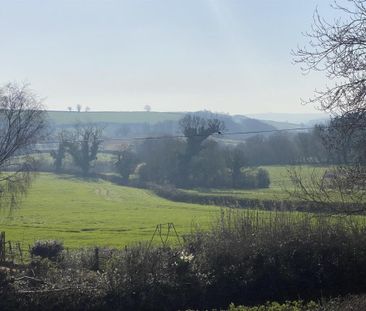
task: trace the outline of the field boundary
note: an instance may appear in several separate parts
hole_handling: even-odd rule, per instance
[[[292,211],[329,214],[363,214],[366,210],[366,206],[360,206],[360,204],[352,203],[321,203],[313,201],[276,200],[266,199],[238,198],[231,196],[220,196],[201,194],[188,193],[183,190],[178,189],[171,185],[160,185],[153,183],[130,182],[126,183],[121,177],[114,175],[97,174],[97,177],[118,185],[150,190],[160,197],[173,201],[178,202],[206,205],[212,205],[232,208],[247,209],[257,209],[269,211]]]

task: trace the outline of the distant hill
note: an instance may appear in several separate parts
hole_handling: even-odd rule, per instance
[[[299,124],[284,122],[275,121],[271,120],[260,120],[260,121],[272,126],[279,130],[290,129],[306,127],[306,125],[304,124]]]
[[[305,125],[318,123],[321,122],[325,122],[328,118],[329,120],[329,115],[325,113],[263,113],[259,114],[252,114],[246,115],[249,117],[261,120],[269,120],[279,122],[291,123],[296,124],[305,124]]]
[[[173,135],[180,134],[179,121],[187,113],[181,112],[77,112],[55,111],[49,111],[48,114],[50,123],[54,129],[67,128],[72,126],[78,122],[89,122],[99,124],[104,128],[104,132],[107,137],[138,137],[160,135]],[[193,112],[205,118],[217,118],[225,122],[227,133],[233,132],[264,131],[276,129],[276,127],[266,122],[242,116],[232,116],[224,114],[218,114],[207,111]],[[226,138],[239,139],[243,138],[236,135],[228,136]]]
[[[275,121],[271,120],[261,120],[253,118],[248,118],[247,116],[239,115],[234,115],[233,118],[235,120],[254,120],[263,124],[269,125],[272,129],[277,129],[281,130],[286,129],[290,129],[303,127],[303,125],[299,124],[284,122]]]
[[[143,111],[129,112],[114,112],[110,111],[106,112],[99,111],[97,112],[55,111],[48,111],[48,115],[52,123],[56,125],[67,125],[74,124],[79,121],[83,122],[102,123],[115,123],[119,124],[134,123],[143,123],[154,124],[159,122],[168,120],[173,121],[177,121],[183,117],[185,113],[177,112],[147,112]]]
[[[187,113],[183,112],[147,112],[143,111],[129,112],[88,112],[48,111],[49,120],[52,127],[56,130],[62,128],[67,128],[72,126],[78,122],[89,122],[99,124],[104,128],[105,137],[139,137],[159,135],[175,135],[180,134],[179,121]],[[205,118],[218,118],[224,122],[226,126],[226,139],[241,140],[249,135],[228,134],[234,132],[252,132],[269,131],[277,129],[289,129],[309,126],[319,122],[325,116],[321,114],[284,114],[276,113],[249,115],[267,119],[261,119],[240,115],[217,114],[207,111],[193,112]],[[301,122],[287,122],[286,120],[303,121]],[[312,122],[315,118],[317,121]]]

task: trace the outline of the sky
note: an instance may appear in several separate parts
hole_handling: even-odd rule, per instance
[[[321,73],[303,75],[299,67],[293,64],[292,50],[307,43],[307,39],[302,34],[310,29],[315,8],[325,17],[333,16],[327,0],[103,0],[0,0],[0,83],[14,82],[29,83],[31,87],[44,101],[45,106],[52,110],[64,110],[79,104],[94,111],[139,111],[149,104],[153,111],[195,111],[204,109],[234,114],[247,114],[273,112],[317,112],[313,106],[301,104],[301,100],[312,96],[314,89],[324,87],[327,82]]]

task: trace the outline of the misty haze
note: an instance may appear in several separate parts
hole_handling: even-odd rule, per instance
[[[1,60],[0,83],[0,310],[158,310],[297,311],[366,310],[366,94],[366,0],[269,0],[260,2],[247,0],[170,0],[10,1],[4,0],[0,10]]]

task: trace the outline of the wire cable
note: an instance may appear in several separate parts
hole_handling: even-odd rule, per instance
[[[293,128],[275,129],[261,130],[247,131],[227,132],[221,131],[212,133],[210,136],[217,138],[224,138],[225,136],[240,135],[266,134],[270,133],[283,132],[306,131],[312,130],[316,127],[314,126],[310,127],[299,127]],[[150,136],[138,137],[116,138],[108,138],[100,139],[101,142],[108,141],[119,141],[123,142],[142,141],[153,140],[176,139],[180,139],[196,137],[205,137],[208,135],[190,135],[188,136],[180,134],[182,135],[172,135]],[[326,126],[322,125],[322,129],[331,128],[335,128],[350,127],[355,126],[358,128],[366,128],[366,125],[364,125],[348,123],[349,124],[337,125],[330,125]],[[42,145],[49,144],[60,143],[60,140],[52,140],[48,141],[42,142],[37,143],[37,145]],[[86,140],[66,140],[63,142],[83,142]]]

